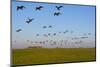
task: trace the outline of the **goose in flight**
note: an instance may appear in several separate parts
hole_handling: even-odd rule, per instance
[[[48,28],[52,28],[51,24]]]
[[[60,12],[56,12],[55,11],[54,16],[58,16],[62,14]]]
[[[56,6],[57,10],[59,10],[64,6]]]
[[[32,17],[32,19],[28,18],[29,19],[25,22],[27,23],[28,23],[28,24],[34,20]]]
[[[43,26],[43,28],[47,28],[47,26]]]
[[[17,6],[17,12],[18,10],[22,10],[27,7],[24,6]]]
[[[36,10],[40,10],[44,7],[43,6],[40,6],[36,7]]]
[[[22,31],[22,29],[17,29],[16,32],[18,32]]]

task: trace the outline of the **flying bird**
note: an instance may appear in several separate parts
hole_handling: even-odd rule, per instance
[[[49,37],[51,34],[52,33],[48,33]]]
[[[22,29],[18,29],[18,30],[15,31],[18,32],[22,31]]]
[[[36,40],[35,43],[38,43]]]
[[[56,42],[54,40],[53,44],[56,45]]]
[[[48,37],[48,35],[44,34],[42,34],[46,37]]]
[[[17,12],[18,10],[22,10],[27,7],[24,6],[17,6]]]
[[[33,41],[29,42],[32,43],[33,43]]]
[[[57,10],[59,10],[64,6],[56,6]]]
[[[78,44],[82,43],[82,41],[78,41],[73,43]]]
[[[69,32],[72,33],[74,33],[74,31]]]
[[[52,28],[52,26],[47,27],[50,28]]]
[[[14,42],[16,43],[16,39]]]
[[[79,37],[82,39],[89,38],[87,37]]]
[[[91,33],[88,33],[88,35],[91,35]]]
[[[36,10],[40,10],[44,7],[42,6],[38,6],[40,7],[36,7]]]
[[[65,34],[67,32],[62,32]]]
[[[72,38],[75,39],[75,40],[80,38],[77,37]]]
[[[67,32],[68,32],[68,30],[64,31]]]
[[[83,34],[86,35],[88,34]]]
[[[55,11],[54,16],[58,16],[62,14],[60,12],[56,12]]]
[[[61,33],[60,31],[59,33]]]
[[[28,23],[28,24],[34,20],[32,17],[32,19],[28,18],[29,19],[25,22],[27,23]]]
[[[48,42],[48,40],[45,41]]]
[[[64,34],[68,32],[68,30],[67,30],[63,32]]]
[[[36,34],[36,36],[39,36],[39,34]]]
[[[47,26],[43,26],[43,28],[47,28]]]
[[[42,44],[41,40],[40,43],[41,44]]]
[[[57,33],[52,34],[55,36],[56,34]]]
[[[26,41],[29,42],[29,40]]]

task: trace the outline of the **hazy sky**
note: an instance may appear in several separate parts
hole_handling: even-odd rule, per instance
[[[37,41],[45,40],[48,39],[52,39],[59,40],[63,39],[63,40],[69,37],[82,36],[83,36],[83,34],[87,33],[91,33],[90,38],[89,37],[88,41],[93,42],[94,42],[95,34],[95,6],[86,6],[78,5],[62,4],[51,4],[45,3],[29,2],[19,2],[13,1],[12,4],[12,41],[16,41],[16,44],[13,43],[12,46],[15,48],[17,48],[29,46],[29,43],[27,46],[26,41],[26,40]],[[51,37],[47,38],[42,35],[45,34],[52,33],[65,32],[63,31],[67,30],[69,31],[65,34],[61,33],[62,34],[58,34],[54,37]],[[22,5],[26,7],[26,8],[22,10],[17,11],[16,9],[17,7],[15,6],[20,6]],[[40,11],[36,11],[35,8],[36,7],[38,6],[43,6],[44,8]],[[34,20],[29,24],[28,24],[25,22],[29,19],[27,18],[34,18]],[[59,11],[54,7],[57,6],[65,6]],[[58,16],[54,16],[54,12],[59,12],[62,14]],[[43,29],[43,26],[49,26],[49,25],[53,26],[53,28],[49,28]],[[22,31],[20,32],[16,32],[17,29],[22,29]],[[72,33],[71,35],[70,31],[74,31],[73,35]],[[40,34],[41,35],[37,37],[36,34]],[[93,46],[96,44],[94,43],[95,44],[91,46]]]

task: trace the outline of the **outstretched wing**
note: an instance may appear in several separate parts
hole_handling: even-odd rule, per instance
[[[18,32],[22,31],[22,29],[18,29],[18,30],[15,31]]]
[[[17,12],[19,10],[19,6],[17,6]]]
[[[64,6],[59,6],[59,8],[62,8]]]

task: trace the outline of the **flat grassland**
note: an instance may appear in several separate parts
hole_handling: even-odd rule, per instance
[[[58,63],[71,62],[75,62],[90,61],[95,61],[96,59],[96,57],[95,48],[28,48],[24,49],[12,49],[12,61],[13,65],[20,65],[35,64],[43,64],[54,63]]]

